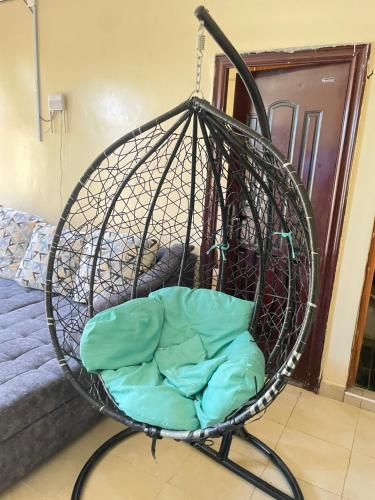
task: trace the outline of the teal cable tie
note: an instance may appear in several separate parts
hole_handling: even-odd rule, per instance
[[[274,232],[273,235],[279,235],[284,238],[288,238],[291,246],[292,252],[292,258],[295,259],[295,253],[293,243],[292,233],[290,232]]]
[[[210,247],[206,253],[208,255],[212,250],[216,249],[216,248],[220,250],[222,258],[223,261],[227,261],[225,253],[229,248],[229,244],[217,243],[215,243]]]

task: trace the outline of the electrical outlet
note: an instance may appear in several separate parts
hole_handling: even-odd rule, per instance
[[[49,94],[48,97],[48,107],[50,112],[61,111],[65,110],[65,98],[64,94],[60,93],[57,93],[53,94]]]

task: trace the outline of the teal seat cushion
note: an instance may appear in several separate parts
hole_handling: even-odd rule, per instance
[[[148,424],[176,430],[193,430],[210,426],[222,421],[254,395],[264,384],[264,357],[248,331],[254,303],[208,289],[191,289],[183,287],[170,287],[151,293],[149,297],[130,301],[98,314],[87,323],[81,339],[81,358],[88,371],[99,372],[106,387],[118,405],[126,414],[134,419]]]
[[[158,347],[155,352],[154,356],[160,371],[163,373],[171,368],[179,367],[186,364],[195,364],[205,360],[206,358],[206,352],[199,334],[194,334],[193,336],[179,344],[176,344],[165,347]]]
[[[156,362],[152,361],[141,365],[124,367],[116,370],[101,370],[101,376],[108,390],[119,406],[127,415],[138,421],[165,428],[176,430],[193,430],[199,428],[199,422],[197,418],[193,399],[184,397],[177,388],[165,382],[164,378],[159,372]]]
[[[162,326],[164,313],[162,304],[157,301],[151,301],[147,298],[139,298],[122,304],[99,313],[86,324],[80,343],[80,351],[82,363],[89,372],[94,372],[104,369],[114,369],[151,361],[158,345]]]
[[[222,355],[226,358],[225,362],[221,363],[209,381],[203,392],[197,396],[195,403],[197,415],[201,425],[203,428],[211,426],[218,422],[222,421],[235,410],[241,407],[250,397],[255,395],[264,383],[265,366],[263,354],[257,346],[248,331],[245,331],[223,350]]]
[[[254,306],[253,302],[243,300],[223,293],[208,289],[191,289],[184,287],[169,287],[150,293],[149,298],[159,299],[164,307],[164,321],[160,339],[160,346],[164,347],[181,343],[196,334],[200,336],[209,358],[216,354],[221,348],[228,344],[244,331],[248,329]]]
[[[161,374],[184,395],[189,397],[194,395],[204,388],[214,372],[220,364],[226,360],[224,356],[213,359],[207,359],[206,352],[199,334],[195,334],[190,338],[180,344],[173,345],[168,347],[159,347],[155,353],[155,359]]]

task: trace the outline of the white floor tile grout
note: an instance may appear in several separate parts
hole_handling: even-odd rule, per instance
[[[351,446],[349,459],[347,469],[346,471],[342,489],[341,494],[342,495],[343,495],[345,488],[346,483],[349,469],[351,463],[353,450],[354,442],[356,435],[357,430],[359,423],[360,417],[360,413],[359,411],[356,423],[355,430],[353,436],[352,446]]]
[[[302,391],[297,397],[289,416],[285,424],[283,430],[275,444],[274,450],[276,451],[278,445],[284,434],[287,429],[292,429],[296,431],[306,435],[325,442],[329,444],[333,444],[336,446],[340,446],[341,448],[348,449],[348,448],[332,442],[320,437],[315,436],[307,432],[302,431],[299,429],[295,429],[289,425],[290,420],[297,405],[302,395]],[[346,479],[348,473],[353,447],[356,432],[359,421],[360,416],[360,412],[359,410],[356,419],[355,430],[353,434],[353,437],[350,450],[350,456],[347,467],[340,496],[342,496],[344,491]],[[304,482],[315,488],[317,488],[328,493],[333,493],[311,482],[301,478],[296,475],[296,479]],[[268,467],[267,465],[264,471],[263,470],[262,477]],[[268,465],[276,470],[277,470],[272,464]],[[253,498],[255,491],[252,494],[251,498]]]
[[[294,410],[297,404],[298,400],[297,400],[294,406],[292,411],[289,416],[284,428],[284,430],[279,439],[278,443],[281,438],[284,432],[287,428],[299,432],[303,434],[333,445],[352,451],[353,446],[355,437],[355,433],[358,425],[359,419],[361,415],[360,411],[358,411],[356,418],[355,430],[353,434],[353,439],[351,445],[351,447],[347,447],[324,438],[302,430],[294,427],[291,424],[289,427],[289,422],[292,416]],[[352,407],[350,404],[342,402],[342,404]],[[301,396],[299,394],[299,399]],[[366,418],[365,416],[361,418]],[[319,397],[319,394],[316,395]],[[360,408],[357,409],[360,410]],[[278,442],[276,445],[277,446]]]

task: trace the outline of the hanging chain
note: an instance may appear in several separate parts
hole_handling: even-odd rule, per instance
[[[204,99],[203,93],[201,90],[201,73],[203,54],[205,46],[204,22],[202,20],[199,24],[197,36],[197,51],[196,70],[196,74],[195,89],[192,93],[190,97],[194,95],[200,96]]]

